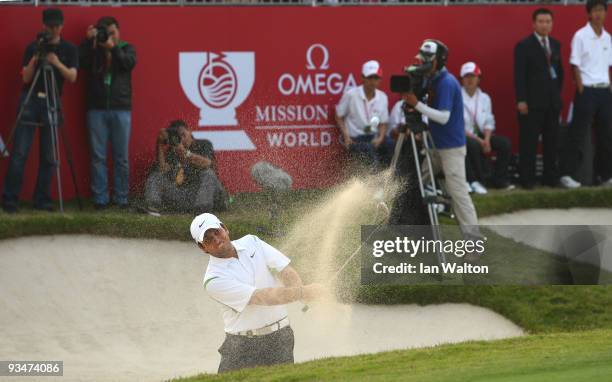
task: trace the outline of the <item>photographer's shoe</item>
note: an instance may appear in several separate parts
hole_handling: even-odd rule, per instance
[[[608,188],[612,188],[612,178],[611,178],[606,181],[602,182],[601,186],[604,187]]]
[[[36,205],[33,207],[35,210],[42,211],[53,212],[54,210],[53,206],[51,205]]]
[[[3,211],[8,214],[16,214],[17,212],[17,207],[13,205],[4,205],[3,203],[2,207]]]
[[[95,203],[94,205],[94,209],[98,211],[100,211],[104,210],[108,208],[108,204],[99,203]]]
[[[566,175],[566,176],[561,177],[559,181],[560,181],[561,186],[568,189],[574,189],[578,188],[582,186],[580,182],[578,182],[571,177]]]
[[[479,182],[477,181],[475,181],[470,184],[470,185],[474,192],[477,194],[483,195],[488,193],[487,189]]]

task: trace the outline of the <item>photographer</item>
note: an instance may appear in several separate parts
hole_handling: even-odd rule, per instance
[[[91,25],[87,28],[86,38],[79,47],[82,67],[88,71],[88,94],[87,119],[92,155],[91,171],[92,173],[91,188],[96,209],[105,209],[109,203],[107,159],[107,148],[109,139],[112,147],[114,184],[113,201],[120,207],[126,207],[128,202],[129,175],[128,149],[131,126],[132,87],[131,82],[131,73],[136,63],[136,52],[132,45],[120,39],[119,24],[115,18],[107,16],[100,18],[95,26]]]
[[[53,154],[52,133],[48,116],[47,100],[50,95],[46,94],[44,77],[41,71],[35,83],[33,83],[36,72],[45,65],[51,65],[57,87],[57,100],[61,96],[65,79],[73,84],[77,78],[78,54],[76,46],[62,39],[61,34],[63,27],[63,14],[61,10],[53,8],[43,10],[42,19],[45,29],[38,35],[36,40],[27,46],[23,58],[22,79],[24,84],[19,103],[19,109],[23,108],[20,120],[14,131],[12,151],[4,184],[2,207],[7,213],[13,213],[17,211],[19,197],[23,181],[23,171],[37,127],[40,127],[40,150],[38,176],[33,198],[34,209],[52,211],[51,189],[51,181],[56,164]],[[26,97],[30,87],[32,91],[27,104]],[[62,119],[60,113],[60,125]]]
[[[165,210],[190,213],[195,212],[200,213],[227,209],[228,199],[226,191],[218,179],[215,170],[215,159],[212,145],[208,140],[197,141],[193,138],[191,131],[185,122],[181,120],[176,120],[171,122],[168,128],[160,130],[157,140],[157,162],[148,175],[145,185],[145,200],[150,211]]]
[[[417,56],[419,70],[425,78],[430,96],[427,101],[430,106],[419,100],[413,92],[403,98],[407,104],[428,118],[430,131],[436,148],[432,157],[434,171],[442,170],[445,177],[446,190],[452,199],[453,208],[461,226],[475,226],[477,222],[476,212],[468,191],[465,168],[466,140],[463,109],[462,91],[457,79],[445,69],[448,56],[448,48],[440,41],[428,39],[424,41]],[[429,177],[436,174],[424,174]]]

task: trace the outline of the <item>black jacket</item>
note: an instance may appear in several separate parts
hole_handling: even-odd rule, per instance
[[[514,52],[514,71],[516,102],[527,102],[529,109],[546,109],[552,106],[559,109],[562,107],[561,94],[564,74],[561,58],[561,47],[560,42],[550,37],[548,38],[551,51],[551,66],[556,70],[557,78],[553,79],[549,68],[545,50],[533,33],[516,44]]]
[[[107,109],[130,110],[131,106],[132,89],[131,82],[131,73],[136,63],[136,53],[134,47],[129,43],[122,41],[110,50],[112,58],[110,68],[108,67],[104,49],[100,48],[94,50],[92,40],[85,39],[79,47],[80,67],[88,71],[88,109]]]

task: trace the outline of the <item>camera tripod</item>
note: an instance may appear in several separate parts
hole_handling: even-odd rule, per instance
[[[59,132],[61,131],[62,137],[75,191],[78,204],[80,210],[82,209],[82,205],[76,181],[72,153],[64,129],[60,129],[60,120],[61,106],[58,87],[52,65],[46,61],[46,57],[39,53],[39,64],[25,98],[20,108],[14,125],[10,133],[4,148],[3,156],[9,156],[8,147],[12,141],[16,130],[21,124],[28,125],[39,126],[41,123],[37,121],[27,121],[23,120],[23,113],[32,96],[35,87],[39,78],[42,75],[45,93],[44,96],[46,107],[48,126],[51,131],[51,141],[53,153],[53,159],[55,166],[60,212],[64,213],[63,197],[60,166],[61,161],[60,152]]]
[[[439,241],[442,237],[439,222],[440,206],[450,206],[450,199],[445,192],[443,181],[439,180],[437,185],[431,156],[435,152],[435,147],[430,132],[424,127],[416,125],[410,127],[409,134],[413,153],[421,198],[423,202],[426,206],[432,231],[433,240]],[[397,166],[397,162],[406,138],[406,132],[400,132],[390,167],[394,170]],[[424,164],[428,175],[427,180],[424,180],[416,136],[416,134],[421,134],[421,140],[423,144]],[[436,254],[438,263],[441,265],[446,263],[445,253],[437,251]],[[454,217],[451,211],[448,215],[452,218]]]

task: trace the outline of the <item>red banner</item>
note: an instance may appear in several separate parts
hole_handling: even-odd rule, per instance
[[[512,137],[515,151],[519,140],[515,111],[512,62],[514,44],[531,32],[531,13],[536,7],[522,6],[491,6],[449,7],[436,6],[356,7],[228,7],[64,7],[65,17],[64,38],[77,44],[84,38],[86,27],[102,15],[114,15],[120,22],[121,37],[136,46],[138,62],[133,74],[133,122],[130,146],[131,185],[134,192],[140,190],[147,170],[155,158],[154,149],[157,132],[172,119],[183,118],[193,126],[196,136],[211,139],[218,153],[220,177],[230,192],[258,190],[250,176],[250,167],[259,161],[266,160],[286,170],[294,179],[294,188],[324,187],[337,183],[339,167],[344,158],[334,123],[334,106],[347,88],[360,83],[360,64],[371,59],[380,60],[384,73],[383,90],[389,92],[388,78],[411,62],[423,38],[439,38],[450,47],[449,70],[457,75],[462,62],[476,61],[483,71],[482,88],[491,95],[499,133]],[[0,132],[5,140],[14,121],[21,84],[20,73],[23,50],[41,28],[41,8],[3,5],[0,17],[0,34],[8,37],[0,47],[2,74],[0,81]],[[82,193],[89,188],[89,151],[84,114],[85,98],[84,73],[79,73],[78,85],[66,84],[63,100],[66,122],[65,127],[73,151],[78,182]],[[570,43],[573,33],[587,22],[583,6],[550,7],[555,13],[553,36],[562,42],[562,52],[567,70]],[[35,184],[37,148],[30,158],[22,197],[29,198]],[[62,167],[65,195],[74,195],[64,154]],[[572,81],[566,77],[564,92],[566,104],[571,101]],[[8,161],[2,160],[0,171],[3,183]],[[398,97],[389,93],[391,108]]]

